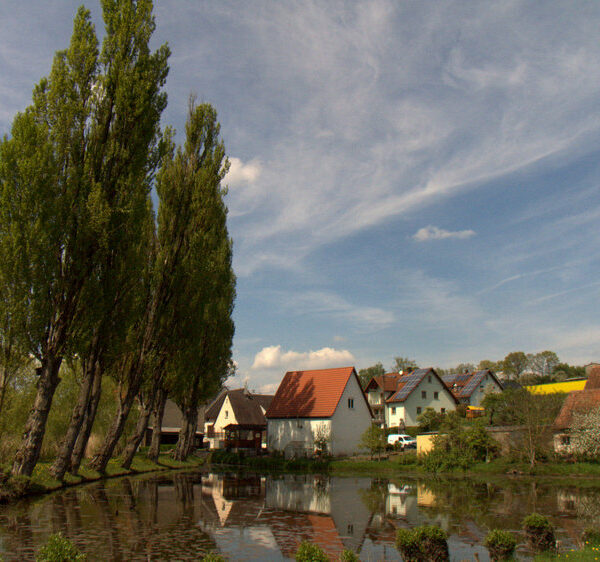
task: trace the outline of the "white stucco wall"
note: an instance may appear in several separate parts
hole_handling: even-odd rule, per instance
[[[220,433],[224,432],[224,427],[230,424],[236,424],[237,422],[229,396],[226,396],[214,424],[214,433]],[[208,438],[206,438],[209,444],[209,448],[221,448],[222,444],[222,439]],[[209,424],[205,423],[205,436],[208,432],[208,426]]]
[[[267,449],[274,451],[284,451],[287,445],[293,442],[302,444],[307,454],[312,454],[314,451],[314,439],[321,426],[327,434],[331,434],[331,419],[311,419],[305,418],[293,419],[267,419]]]
[[[292,442],[303,443],[305,449],[310,455],[314,450],[314,439],[320,426],[324,426],[331,437],[329,445],[330,454],[337,456],[351,454],[359,451],[358,444],[363,433],[371,425],[371,415],[356,377],[350,376],[333,416],[327,419],[304,418],[300,419],[267,419],[267,445],[270,451],[283,451]],[[348,399],[353,400],[353,408],[348,407]]]
[[[331,451],[334,456],[357,453],[360,450],[358,446],[362,435],[372,423],[370,411],[363,397],[362,390],[355,376],[351,376],[348,381],[334,414],[332,418],[332,432]],[[353,407],[349,408],[348,401],[352,400]]]
[[[417,408],[421,407],[421,413],[429,406],[439,413],[443,409],[447,412],[454,410],[456,405],[449,392],[440,380],[432,374],[426,375],[405,401],[386,404],[386,422],[389,427],[397,427],[403,419],[405,426],[414,426],[418,425],[417,418]],[[423,390],[426,394],[426,398],[421,397]],[[396,408],[396,413],[392,414],[392,408]],[[435,398],[435,392],[438,392],[438,399]]]
[[[486,394],[497,392],[501,392],[501,389],[490,375],[486,374],[480,385],[478,386],[472,394],[468,403],[469,405],[474,406],[480,406],[482,401]]]

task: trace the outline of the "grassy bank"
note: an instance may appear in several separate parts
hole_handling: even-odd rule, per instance
[[[193,456],[182,462],[172,459],[168,453],[160,453],[158,464],[148,460],[144,454],[138,453],[134,459],[130,469],[125,469],[120,466],[120,459],[116,458],[110,461],[104,474],[98,472],[89,468],[83,463],[77,475],[67,474],[62,482],[54,478],[50,472],[51,463],[39,462],[31,477],[10,477],[9,472],[9,467],[0,467],[0,503],[11,501],[25,496],[45,493],[80,484],[97,481],[102,479],[150,472],[196,468],[201,466],[205,463],[205,459]]]

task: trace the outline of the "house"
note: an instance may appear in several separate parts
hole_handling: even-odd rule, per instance
[[[205,431],[205,438],[209,444],[209,448],[214,449],[229,447],[237,449],[241,448],[260,449],[265,440],[266,426],[265,412],[271,403],[273,396],[250,393],[246,388],[231,390],[223,390],[206,411],[204,427]]]
[[[402,376],[402,373],[391,373],[372,377],[365,389],[365,393],[370,407],[373,414],[374,422],[381,426],[385,426],[385,413],[386,401],[396,392],[398,383]]]
[[[166,400],[162,422],[160,443],[169,445],[177,443],[180,431],[183,424],[183,415],[176,403],[169,399]],[[203,403],[198,409],[197,428],[194,441],[194,447],[201,447],[203,442],[205,409],[206,407]],[[151,442],[153,429],[153,425],[151,424],[146,428],[145,439],[145,445],[149,446]]]
[[[315,451],[315,440],[322,439],[326,443],[328,452],[334,455],[345,455],[357,452],[361,436],[372,423],[372,414],[362,389],[354,367],[287,372],[282,381],[265,415],[267,419],[267,442],[269,450],[284,452],[287,456],[312,455]]]
[[[589,369],[587,382],[583,390],[570,392],[565,401],[554,423],[554,451],[561,453],[568,453],[573,452],[570,433],[574,420],[574,414],[579,413],[586,413],[596,409],[600,408],[600,366],[594,365]]]
[[[502,392],[503,386],[491,370],[487,369],[467,373],[446,375],[441,378],[460,404],[478,407],[481,403],[486,394],[493,392]]]
[[[417,369],[408,374],[403,375],[399,378],[395,392],[386,400],[385,417],[386,426],[403,428],[418,425],[417,418],[428,407],[442,413],[456,409],[458,402],[454,396],[433,368]]]

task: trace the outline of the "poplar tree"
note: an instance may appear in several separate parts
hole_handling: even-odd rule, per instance
[[[14,118],[10,138],[3,138],[0,148],[0,254],[13,257],[11,264],[0,264],[15,273],[19,290],[17,300],[25,306],[21,330],[30,352],[39,360],[37,392],[12,469],[13,474],[31,475],[39,457],[47,420],[55,390],[60,381],[59,369],[70,342],[86,312],[84,292],[97,276],[98,266],[112,250],[113,234],[119,232],[132,233],[128,225],[137,218],[136,210],[148,198],[149,175],[155,162],[155,145],[158,137],[160,115],[166,104],[166,95],[162,91],[167,73],[168,48],[164,45],[152,54],[147,46],[154,29],[151,0],[102,0],[106,33],[101,53],[88,10],[81,7],[77,13],[69,49],[56,53],[50,75],[35,86],[32,105]]]

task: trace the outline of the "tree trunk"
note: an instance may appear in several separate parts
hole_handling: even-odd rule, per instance
[[[94,376],[97,356],[99,351],[99,340],[97,334],[92,344],[92,351],[90,356],[83,363],[83,381],[80,390],[77,402],[73,410],[69,426],[60,447],[58,455],[50,469],[51,474],[57,479],[62,481],[66,472],[70,467],[71,458],[75,444],[80,432],[85,414],[89,407],[94,380]]]
[[[151,444],[147,455],[150,460],[156,463],[158,462],[160,451],[160,442],[162,425],[167,397],[167,394],[162,387],[158,395],[153,412],[154,418],[154,424]]]
[[[132,462],[146,431],[152,411],[153,401],[151,397],[150,397],[147,403],[142,405],[142,410],[135,429],[132,435],[128,441],[125,449],[122,462],[121,467],[126,469],[130,469]]]
[[[190,453],[192,449],[197,426],[197,413],[198,409],[196,405],[192,406],[186,407],[183,410],[184,419],[175,450],[173,456],[175,460],[184,461]]]
[[[69,469],[72,474],[77,474],[81,463],[85,453],[96,415],[98,409],[98,405],[101,397],[101,389],[103,372],[100,363],[97,362],[94,369],[94,377],[90,400],[87,407],[79,434],[72,452]]]
[[[34,403],[25,426],[21,444],[16,453],[12,468],[12,476],[31,476],[39,458],[43,441],[47,421],[55,391],[60,381],[59,371],[63,356],[47,351],[43,360],[39,379],[37,385],[37,391]]]

